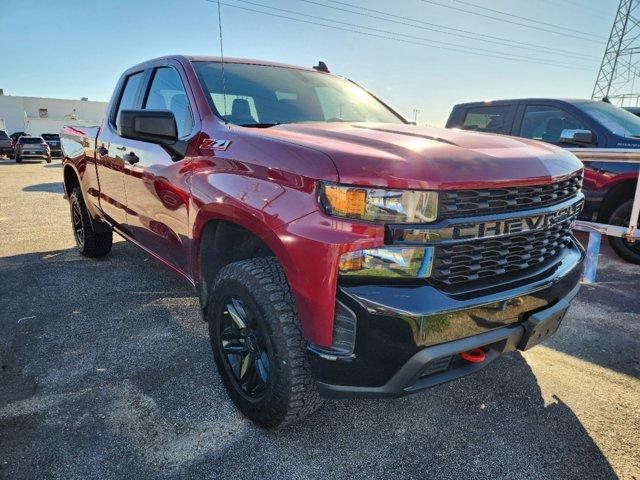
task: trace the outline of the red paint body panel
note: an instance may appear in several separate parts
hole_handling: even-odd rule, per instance
[[[172,65],[179,70],[194,112],[195,133],[189,142],[186,157],[174,163],[159,146],[121,139],[107,120],[99,132],[68,127],[64,129],[65,171],[77,175],[93,216],[109,221],[129,239],[196,285],[200,283],[199,255],[201,234],[208,222],[222,220],[238,224],[262,239],[278,258],[284,269],[294,295],[305,337],[315,345],[331,346],[338,262],[340,255],[348,251],[384,245],[384,226],[369,223],[331,218],[320,212],[316,196],[318,180],[384,187],[424,189],[451,189],[546,183],[569,175],[583,167],[572,154],[552,146],[521,139],[443,129],[432,129],[400,124],[321,123],[284,125],[265,129],[253,129],[227,125],[214,115],[187,57],[168,57],[144,63],[128,70],[124,75],[161,65]],[[112,152],[112,144],[136,152],[142,160],[131,167]],[[224,140],[231,142],[226,150],[199,149],[204,139]],[[104,157],[95,151],[100,146],[110,151]],[[251,61],[229,59],[230,62],[247,63]]]

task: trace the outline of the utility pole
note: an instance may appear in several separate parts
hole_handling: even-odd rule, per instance
[[[414,122],[417,126],[417,118],[420,111],[419,109],[413,109],[414,121]]]
[[[596,81],[592,95],[592,99],[600,100],[606,98],[610,101],[620,106],[638,105],[640,98],[640,85],[636,86],[636,81],[640,82],[640,23],[636,15],[640,0],[620,0],[618,8],[607,45]]]

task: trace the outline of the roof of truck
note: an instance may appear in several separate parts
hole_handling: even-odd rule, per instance
[[[467,102],[456,104],[455,107],[485,105],[497,105],[506,103],[527,102],[547,102],[552,101],[569,103],[573,104],[580,103],[589,103],[587,102],[599,103],[600,101],[588,99],[572,98],[520,98],[518,99],[506,99],[482,101]]]
[[[316,70],[310,67],[304,67],[296,65],[282,63],[263,60],[228,57],[224,57],[224,63],[235,64],[242,64],[259,65],[281,67],[315,72]],[[182,55],[166,55],[168,56],[159,57],[142,62],[134,67],[133,68],[150,63],[170,59],[181,61],[196,62],[202,61],[211,62],[222,62],[222,58],[218,56],[204,56]]]

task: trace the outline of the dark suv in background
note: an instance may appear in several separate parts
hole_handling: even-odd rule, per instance
[[[60,135],[53,133],[43,133],[41,136],[50,148],[51,156],[60,157],[62,156],[62,152],[60,140]]]
[[[14,153],[14,143],[5,130],[0,130],[0,155],[7,155],[10,159]]]
[[[522,137],[538,140],[567,148],[640,149],[640,118],[626,110],[602,101],[575,99],[558,99],[538,98],[466,103],[455,105],[445,127]],[[615,225],[628,225],[638,176],[638,164],[586,161],[585,166],[583,192],[587,198],[581,219]],[[608,237],[613,248],[621,257],[633,263],[640,264],[640,241],[629,242],[625,239]]]

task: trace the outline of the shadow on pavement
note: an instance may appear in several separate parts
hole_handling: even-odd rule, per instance
[[[22,191],[27,192],[38,192],[57,193],[64,194],[64,188],[62,182],[52,182],[50,183],[44,183],[32,185],[23,188]]]
[[[0,363],[0,450],[2,454],[0,478],[226,478],[446,478],[553,479],[616,478],[614,471],[571,409],[560,399],[546,406],[535,376],[520,353],[508,355],[476,375],[445,384],[418,395],[395,400],[328,402],[320,411],[303,422],[276,433],[258,429],[239,415],[228,399],[215,370],[206,331],[193,291],[170,273],[127,244],[119,242],[111,255],[97,262],[83,258],[72,249],[0,258]]]
[[[578,296],[574,301],[558,333],[545,342],[545,346],[629,376],[640,378],[640,302],[638,302],[638,291],[640,287],[640,266],[628,263],[620,259],[609,246],[607,241],[603,239],[598,268],[597,283],[593,285],[583,285]],[[586,235],[579,234],[579,238],[586,244]]]

